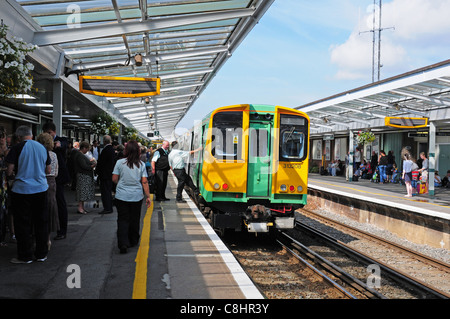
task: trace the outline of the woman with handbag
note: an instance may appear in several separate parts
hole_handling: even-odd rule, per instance
[[[77,179],[76,188],[76,197],[78,201],[78,214],[87,214],[87,212],[84,208],[84,202],[94,200],[95,198],[95,185],[93,173],[94,168],[96,165],[96,160],[91,160],[85,155],[90,149],[90,145],[88,141],[84,141],[79,144],[79,152],[74,153],[74,163],[76,174]]]

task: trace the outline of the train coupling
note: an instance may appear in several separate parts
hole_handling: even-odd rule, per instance
[[[274,226],[279,229],[292,229],[294,226],[294,217],[274,217],[271,213],[271,209],[266,207],[262,205],[254,205],[248,207],[245,215],[246,219],[245,224],[249,232],[254,232],[258,233],[265,232],[269,232],[270,228],[273,228]]]

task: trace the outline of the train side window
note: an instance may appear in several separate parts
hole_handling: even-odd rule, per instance
[[[308,133],[307,121],[305,118],[298,116],[281,114],[280,119],[280,161],[302,161],[306,158],[307,154],[307,131]]]
[[[212,144],[212,150],[211,152],[214,157],[221,160],[242,160],[242,136],[243,112],[221,112],[214,115],[213,120],[212,136],[211,140]]]

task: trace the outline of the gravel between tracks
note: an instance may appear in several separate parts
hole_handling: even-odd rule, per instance
[[[415,251],[450,264],[450,250],[446,249],[442,249],[431,247],[427,245],[421,245],[413,243],[405,239],[401,238],[394,234],[386,230],[377,227],[373,225],[362,223],[357,222],[349,218],[323,210],[312,210],[312,211],[334,220],[372,234],[381,237]]]

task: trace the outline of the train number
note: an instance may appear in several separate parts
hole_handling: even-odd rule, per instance
[[[299,164],[284,164],[283,168],[290,168],[297,169],[301,169],[301,166],[303,165]]]

